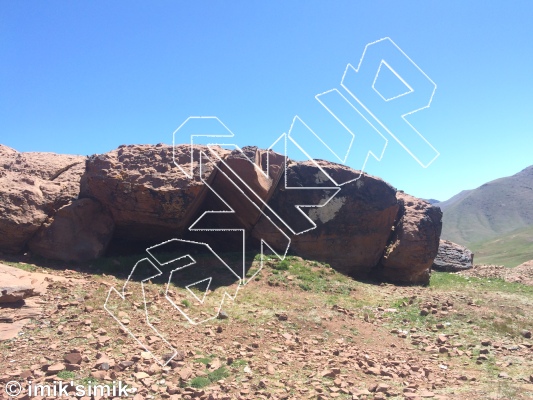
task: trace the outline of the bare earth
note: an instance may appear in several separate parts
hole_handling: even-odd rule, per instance
[[[3,385],[9,381],[42,383],[62,380],[77,383],[121,381],[136,390],[130,394],[133,399],[441,399],[528,399],[533,397],[533,342],[531,338],[533,289],[518,283],[493,282],[494,275],[478,279],[487,268],[476,267],[467,278],[456,274],[434,273],[430,287],[403,287],[356,282],[322,265],[293,257],[287,270],[277,269],[275,262],[267,263],[257,279],[241,289],[235,302],[224,303],[224,310],[228,317],[193,327],[171,307],[164,295],[164,285],[151,283],[145,286],[146,301],[155,327],[179,352],[165,367],[158,364],[151,355],[165,354],[167,346],[146,324],[142,298],[136,297],[141,283],[133,282],[127,295],[133,308],[116,310],[121,322],[151,348],[151,353],[140,345],[102,308],[110,287],[121,288],[125,281],[110,275],[46,268],[20,263],[16,265],[63,278],[49,281],[48,291],[33,300],[42,305],[42,313],[33,317],[14,338],[0,342],[0,399],[8,398]],[[519,271],[522,282],[530,282],[530,265]],[[178,302],[183,295],[177,287],[169,295]],[[0,308],[1,316],[17,310]],[[90,397],[70,396],[75,399]]]

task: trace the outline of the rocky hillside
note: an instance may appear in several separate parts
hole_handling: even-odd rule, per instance
[[[435,204],[444,212],[442,238],[466,245],[497,237],[515,230],[533,225],[533,166],[531,166],[512,176],[498,179],[485,184],[476,189],[463,191],[445,202]]]
[[[89,157],[70,156],[44,153],[21,153],[0,145],[0,251],[7,253],[31,252],[44,258],[81,262],[101,257],[111,248],[140,253],[147,247],[176,238],[181,247],[195,243],[207,243],[216,253],[247,250],[260,253],[262,249],[284,255],[288,251],[302,257],[328,263],[336,269],[351,276],[366,277],[370,275],[395,282],[428,283],[430,269],[438,250],[442,215],[439,209],[422,200],[398,191],[382,180],[338,164],[322,161],[294,162],[277,153],[250,147],[231,152],[217,147],[180,145],[175,147],[160,145],[124,145],[108,153]],[[350,182],[338,187],[335,182]]]

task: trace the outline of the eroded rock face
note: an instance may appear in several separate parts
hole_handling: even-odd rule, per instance
[[[57,210],[79,196],[79,181],[84,169],[84,163],[85,157],[47,153],[21,153],[6,146],[0,145],[0,252],[15,253],[20,252],[49,216],[54,215]]]
[[[282,255],[288,248],[301,257],[325,262],[340,271],[353,276],[362,277],[372,274],[391,281],[409,283],[428,283],[430,268],[437,253],[442,223],[440,209],[420,199],[401,193],[380,179],[338,164],[325,161],[288,162],[286,185],[284,176],[285,160],[282,155],[252,147],[243,148],[243,152],[194,145],[191,162],[191,145],[159,145],[124,145],[108,153],[87,158],[45,153],[21,153],[0,145],[0,252],[19,252],[28,244],[31,251],[44,257],[69,261],[85,261],[103,255],[110,240],[156,244],[175,238],[211,244],[217,252],[240,250],[243,243],[241,228],[256,252],[261,239]],[[327,176],[341,182],[359,179],[338,188]],[[212,210],[227,210],[230,206],[236,213],[203,213]],[[213,228],[233,229],[235,231],[213,232]],[[194,221],[199,231],[192,232],[189,228]],[[210,191],[210,186],[220,197]]]
[[[206,229],[199,232],[189,232],[187,238],[193,240],[203,242],[208,239],[212,248],[222,251],[242,251],[242,232],[210,232],[209,229],[244,229],[245,237],[249,237],[252,230],[261,216],[266,204],[275,191],[284,171],[284,156],[270,151],[263,150],[248,145],[241,150],[235,150],[225,156],[223,162],[219,163],[210,186],[213,190],[207,191],[204,201],[198,209],[194,217],[196,229]],[[207,214],[205,212],[227,210],[231,208],[234,212],[215,213]]]
[[[115,237],[126,240],[158,242],[181,236],[191,223],[191,219],[206,195],[206,187],[199,178],[199,162],[194,162],[194,177],[190,180],[186,174],[174,164],[172,146],[161,144],[157,145],[124,145],[108,153],[92,156],[87,160],[85,173],[82,178],[81,184],[80,197],[97,199],[111,213],[115,224]],[[176,146],[176,162],[188,171],[190,163],[190,145]],[[206,162],[201,175],[208,181],[212,180],[213,165]],[[197,161],[201,151],[208,151],[205,146],[194,146],[194,156]]]
[[[430,268],[437,254],[442,226],[442,213],[440,209],[423,200],[398,191],[397,196],[400,207],[396,223],[380,264],[379,273],[380,277],[395,282],[423,284],[429,284]]]
[[[95,259],[103,255],[112,237],[114,226],[114,222],[110,214],[98,201],[88,198],[83,198],[75,201],[59,209],[56,214],[43,224],[41,228],[32,238],[28,244],[31,251],[46,258],[68,261],[85,261]]]
[[[302,208],[312,222],[304,218],[294,206],[300,204],[323,204],[336,190],[329,189],[333,184],[312,162],[297,162],[288,166],[287,181],[289,187],[314,187],[306,190],[287,189],[281,182],[269,203],[273,210],[295,230],[300,232],[312,228],[314,223],[316,228],[304,233],[291,236],[291,250],[301,257],[326,262],[336,269],[353,276],[366,276],[378,263],[385,247],[398,210],[398,203],[395,196],[395,189],[381,179],[364,174],[356,181],[343,185],[341,190],[322,208]],[[281,250],[283,242],[279,232],[273,229],[263,216],[255,227],[252,234],[257,239],[263,238],[275,248]],[[332,178],[346,181],[358,177],[360,172],[341,165],[324,161],[317,162]]]
[[[473,268],[474,254],[467,248],[458,244],[445,240],[440,240],[440,243],[437,255],[433,263],[432,268],[438,271],[453,272],[457,272]]]

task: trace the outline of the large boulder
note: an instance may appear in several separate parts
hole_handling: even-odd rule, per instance
[[[465,247],[447,240],[440,240],[438,252],[431,268],[438,271],[451,272],[457,272],[473,268],[474,254],[469,249]]]
[[[108,153],[89,157],[86,163],[86,170],[81,181],[80,197],[96,199],[110,212],[115,223],[114,239],[135,242],[149,242],[154,243],[182,236],[191,223],[197,208],[202,204],[207,188],[200,178],[199,169],[199,158],[202,152],[210,152],[206,146],[194,146],[193,155],[193,177],[189,178],[184,171],[189,171],[191,160],[191,145],[179,145],[175,147],[175,155],[173,159],[173,146],[159,144],[157,145],[123,145]],[[202,178],[210,183],[214,170],[214,164],[206,160],[202,169]],[[223,150],[219,149],[220,154],[224,154]],[[176,164],[182,166],[182,170]]]
[[[426,201],[398,191],[397,196],[400,209],[387,247],[385,251],[378,270],[380,278],[396,282],[411,284],[429,284],[430,268],[437,254],[442,226],[442,213],[439,207],[433,206]]]
[[[281,182],[268,204],[284,222],[300,234],[290,236],[291,242],[291,251],[304,258],[326,262],[336,269],[353,276],[367,276],[378,263],[383,253],[398,211],[398,203],[395,196],[395,189],[381,179],[360,172],[339,164],[318,160],[317,164],[332,178],[341,181],[348,181],[362,175],[356,181],[343,185],[338,193],[330,200],[336,190],[332,181],[312,162],[293,162],[287,166],[287,187]],[[257,239],[263,239],[276,250],[284,250],[283,237],[272,227],[267,218],[262,217],[254,228],[252,235]],[[323,205],[328,201],[323,207],[300,208],[311,220],[306,219],[294,206],[299,205]]]
[[[225,156],[218,164],[210,186],[212,190],[208,191],[201,205],[197,210],[194,220],[198,222],[193,226],[196,231],[188,233],[187,238],[202,242],[209,241],[211,247],[216,251],[242,251],[242,228],[248,238],[261,216],[266,204],[272,196],[283,174],[285,158],[281,155],[272,151],[261,150],[256,147],[248,146],[240,150],[235,150]],[[229,210],[234,212],[219,212]],[[221,230],[225,231],[213,231],[213,229]]]
[[[51,153],[21,153],[6,146],[0,145],[0,252],[13,253],[20,252],[45,221],[60,208],[78,197],[79,189],[79,181],[84,169],[84,163],[85,157],[81,156],[55,154]]]
[[[40,229],[30,240],[28,244],[31,251],[46,258],[68,261],[85,261],[95,259],[103,255],[112,237],[114,226],[113,220],[109,212],[95,199],[83,198],[75,201],[59,209],[54,216],[49,218]]]

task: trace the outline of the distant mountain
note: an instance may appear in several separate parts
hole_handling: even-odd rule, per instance
[[[442,202],[432,203],[440,207],[442,211],[443,211],[451,205],[461,200],[469,194],[473,190],[464,190],[447,200]]]
[[[435,199],[423,199],[426,201],[430,203],[431,204],[435,204],[440,203],[440,201]]]
[[[468,245],[497,237],[521,228],[533,226],[533,165],[512,176],[497,179],[472,190],[465,190],[446,201],[434,204],[443,210],[443,225],[442,238],[464,245]]]

